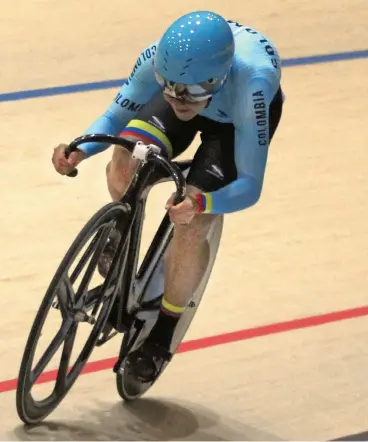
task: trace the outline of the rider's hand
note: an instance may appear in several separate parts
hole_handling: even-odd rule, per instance
[[[184,200],[180,203],[174,206],[174,198],[175,194],[173,194],[168,201],[165,208],[169,211],[170,220],[175,224],[187,225],[191,222],[194,217],[197,212],[198,214],[198,208],[194,197],[190,196],[186,196]]]
[[[82,151],[78,149],[70,154],[68,160],[65,156],[65,151],[68,146],[65,144],[59,144],[54,150],[52,158],[52,162],[54,166],[56,171],[62,175],[65,175],[71,172],[80,162],[86,158],[86,154]]]

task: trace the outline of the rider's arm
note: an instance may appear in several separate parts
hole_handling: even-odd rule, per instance
[[[275,85],[261,77],[251,79],[247,89],[247,96],[243,95],[236,100],[234,115],[235,137],[235,160],[237,171],[237,179],[226,186],[216,191],[197,195],[197,200],[199,204],[199,210],[208,213],[221,214],[239,211],[247,208],[257,203],[261,194],[268,153],[269,139],[269,107],[275,93]]]
[[[88,127],[85,134],[99,133],[100,134],[119,135],[127,124],[160,88],[154,77],[152,62],[156,49],[156,45],[150,45],[140,56],[130,76],[121,88],[113,101],[104,114]],[[105,150],[111,145],[92,142],[81,145],[80,149],[84,151],[89,157]]]

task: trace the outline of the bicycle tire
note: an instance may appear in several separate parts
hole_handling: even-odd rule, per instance
[[[29,334],[21,362],[16,393],[16,405],[18,415],[25,424],[35,424],[46,418],[60,403],[73,386],[91,354],[107,318],[116,294],[110,296],[103,304],[97,319],[82,350],[73,366],[66,375],[70,377],[65,387],[60,391],[56,391],[56,385],[51,394],[45,399],[41,401],[35,401],[32,396],[31,390],[37,379],[31,383],[30,377],[32,365],[42,328],[55,298],[55,293],[59,288],[60,281],[71,266],[74,260],[83,247],[100,226],[109,221],[127,216],[126,205],[120,202],[114,202],[106,205],[96,212],[80,231],[64,256],[51,281],[38,310]],[[71,322],[65,336],[55,350],[54,355],[61,345],[66,345],[66,340],[70,331],[76,325]],[[69,354],[65,356],[70,358],[71,348]],[[58,333],[62,330],[62,326]],[[61,366],[61,361],[58,372]]]

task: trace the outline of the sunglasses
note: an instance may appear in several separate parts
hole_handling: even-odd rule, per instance
[[[172,82],[165,79],[159,74],[155,72],[156,79],[160,86],[164,88],[164,93],[174,98],[192,102],[199,102],[207,100],[213,96],[221,87],[225,81],[226,77],[220,79],[214,78],[202,83],[191,85]]]

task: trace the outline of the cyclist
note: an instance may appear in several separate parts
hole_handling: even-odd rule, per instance
[[[209,247],[206,236],[215,217],[249,208],[258,202],[261,194],[270,142],[278,126],[282,114],[283,96],[281,89],[281,63],[279,55],[273,43],[257,30],[226,19],[215,13],[208,11],[196,11],[184,15],[171,24],[159,41],[148,46],[139,56],[132,72],[107,110],[87,129],[86,133],[107,133],[158,145],[168,157],[175,158],[189,147],[197,133],[201,133],[201,143],[194,156],[191,170],[187,178],[188,187],[185,201],[175,206],[170,196],[166,207],[174,224],[174,236],[165,257],[165,291],[158,319],[144,344],[128,356],[127,365],[134,375],[146,382],[154,380],[166,361],[170,359],[170,345],[176,325],[190,298],[205,272],[209,257]],[[138,164],[125,149],[115,146],[106,170],[108,188],[113,200],[119,200],[127,189]],[[68,173],[83,160],[107,149],[109,145],[88,142],[66,160],[64,143],[54,149],[53,162],[57,171],[62,174]],[[98,268],[105,275],[112,260],[107,248]]]

